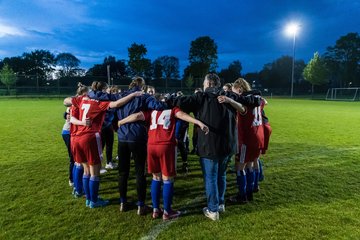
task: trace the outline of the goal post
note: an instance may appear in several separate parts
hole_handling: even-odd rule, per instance
[[[353,101],[360,100],[359,98],[360,88],[329,88],[326,95],[326,100],[345,101]]]

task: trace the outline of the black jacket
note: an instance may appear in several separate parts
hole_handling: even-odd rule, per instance
[[[216,98],[220,95],[225,95],[235,100],[236,101],[248,106],[260,106],[260,98],[258,98],[253,95],[242,96],[229,92],[220,91],[215,88],[208,88],[203,92],[199,92],[190,96],[185,96],[178,98],[176,104],[184,111],[193,112],[197,113],[197,118],[209,127],[210,132],[206,135],[198,128],[198,152],[200,157],[212,159],[229,156],[236,153],[237,143],[237,135],[236,110],[228,104],[220,104]]]

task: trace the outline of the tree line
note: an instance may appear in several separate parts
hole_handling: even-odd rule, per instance
[[[95,64],[87,70],[80,67],[81,61],[71,53],[60,53],[56,55],[47,50],[36,50],[24,53],[20,56],[6,57],[0,61],[0,81],[10,89],[16,82],[16,86],[32,86],[36,80],[36,87],[52,84],[54,79],[62,80],[57,82],[62,86],[75,86],[78,81],[90,82],[96,78],[100,78],[106,82],[109,77],[114,84],[127,84],[130,78],[136,75],[143,76],[148,82],[156,87],[165,87],[183,84],[188,88],[199,87],[205,74],[209,72],[216,72],[218,67],[217,63],[218,55],[216,42],[208,36],[201,36],[191,42],[188,56],[189,64],[185,68],[181,79],[179,68],[179,59],[174,56],[161,56],[152,61],[147,56],[147,47],[143,44],[133,43],[128,49],[128,59],[117,59],[113,56],[106,56],[102,63]],[[334,46],[329,46],[324,54],[314,53],[314,57],[307,64],[301,59],[295,61],[294,76],[294,82],[298,88],[314,90],[314,86],[333,87],[360,87],[360,37],[358,33],[348,33],[337,40]],[[227,68],[221,69],[218,73],[223,82],[232,82],[239,77],[243,77],[258,88],[281,89],[286,92],[290,89],[292,56],[282,56],[270,63],[265,64],[261,71],[242,74],[242,63],[238,59],[231,62]]]

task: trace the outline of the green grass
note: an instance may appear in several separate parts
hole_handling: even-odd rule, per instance
[[[0,122],[0,196],[0,239],[139,239],[158,229],[167,229],[158,232],[157,239],[358,239],[360,235],[360,170],[359,166],[360,152],[359,103],[298,100],[270,99],[266,110],[273,128],[273,133],[268,154],[263,157],[265,166],[265,181],[261,183],[261,191],[255,195],[255,201],[246,205],[228,205],[219,222],[212,222],[203,216],[201,210],[205,203],[203,185],[197,156],[190,156],[191,174],[187,177],[179,176],[175,184],[174,208],[186,210],[186,214],[177,220],[166,224],[159,220],[153,221],[150,216],[142,217],[137,216],[135,210],[124,213],[118,212],[117,172],[114,170],[103,176],[100,193],[103,197],[111,199],[111,205],[103,209],[86,209],[82,199],[76,200],[71,197],[67,179],[68,162],[65,147],[60,134],[63,123],[62,116],[64,109],[60,100],[7,100],[1,99],[0,104],[1,115]],[[227,197],[236,193],[235,177],[228,173],[228,186]],[[134,173],[129,184],[129,196],[132,201],[136,200]]]

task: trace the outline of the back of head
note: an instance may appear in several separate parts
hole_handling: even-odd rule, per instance
[[[121,92],[121,90],[118,86],[114,85],[112,87],[111,85],[110,92],[110,93],[115,94]]]
[[[250,85],[246,80],[242,78],[238,78],[233,84],[234,89],[235,88],[239,88],[243,91],[241,92],[246,92],[251,91],[251,89]]]
[[[133,78],[131,83],[129,85],[129,89],[131,89],[135,87],[137,87],[142,88],[145,84],[145,80],[141,77],[137,77],[139,76]]]
[[[107,89],[108,87],[107,83],[100,81],[101,82],[96,82],[96,84],[93,83],[92,86],[92,90],[97,91],[102,91]],[[95,90],[93,87],[94,84]]]
[[[78,86],[78,88],[76,92],[77,96],[81,96],[87,94],[89,90],[89,88],[81,83],[79,81]]]
[[[223,90],[226,91],[232,91],[232,88],[233,84],[231,83],[225,83],[223,86]]]
[[[204,91],[200,88],[196,88],[194,91],[194,93],[200,92]]]
[[[155,88],[155,87],[148,85],[147,85],[146,89],[144,91],[150,95],[154,95],[156,93]]]
[[[209,86],[212,87],[219,88],[221,83],[220,80],[220,79],[216,73],[209,73],[205,76],[205,80],[208,80],[209,82]]]

